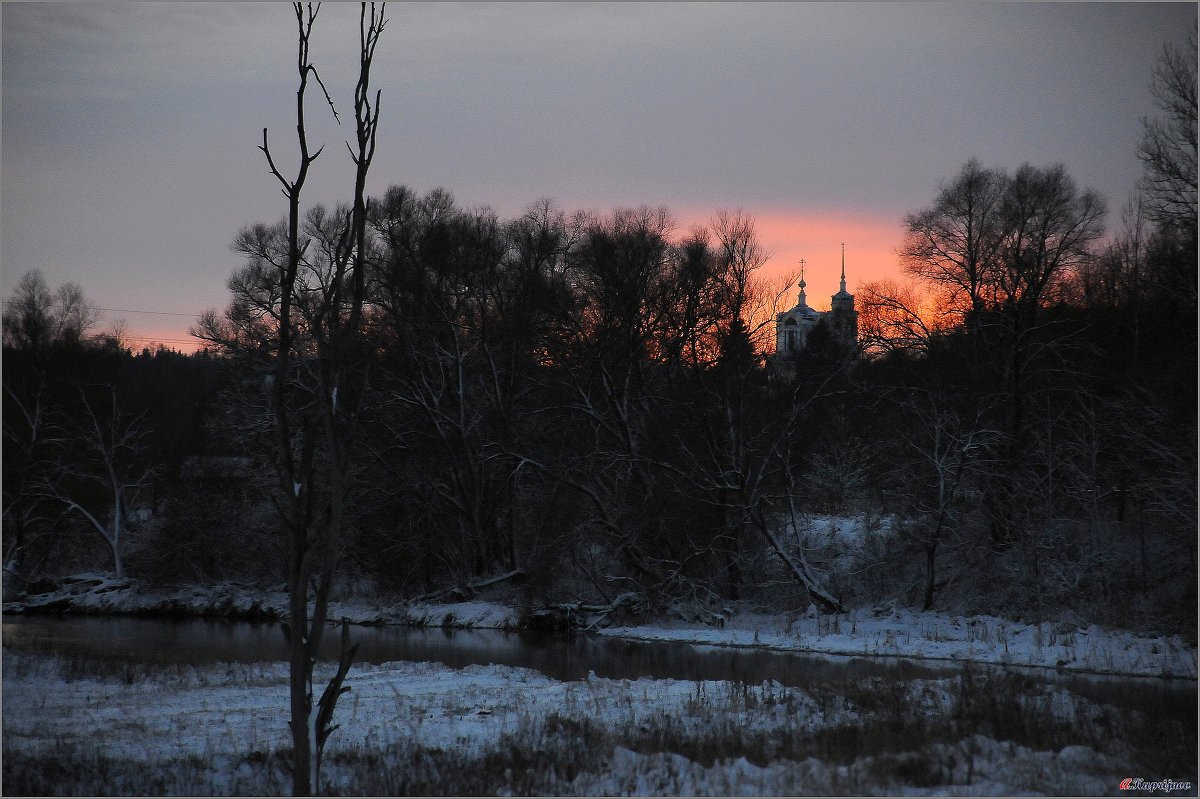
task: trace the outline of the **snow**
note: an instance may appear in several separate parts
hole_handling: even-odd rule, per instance
[[[133,579],[112,577],[103,573],[84,573],[65,578],[59,589],[45,594],[28,596],[18,602],[5,602],[4,613],[68,610],[85,613],[196,616],[227,616],[246,619],[279,619],[288,617],[287,590],[282,586],[268,589],[234,582],[225,582],[204,586],[193,585],[170,589],[147,589]],[[518,626],[518,610],[512,606],[494,602],[474,601],[443,604],[413,602],[391,604],[360,599],[331,600],[328,616],[331,622],[370,625],[384,624],[435,627],[514,629]]]
[[[870,526],[864,516],[834,516],[817,514],[807,517],[807,525],[803,525],[810,541],[831,545],[838,551],[851,553],[859,551],[863,547],[870,532]],[[880,529],[888,529],[892,523],[891,516],[879,519],[876,526]]]
[[[951,783],[921,788],[896,782],[871,783],[863,779],[865,774],[894,765],[881,756],[865,756],[848,767],[830,764],[811,757],[803,761],[778,761],[759,767],[741,757],[707,767],[674,753],[641,754],[619,747],[614,750],[611,775],[588,775],[573,786],[586,795],[796,795],[837,794],[887,793],[907,796],[938,795],[993,796],[1030,793],[1023,785],[1048,786],[1047,793],[1085,796],[1110,794],[1117,782],[1106,774],[1110,769],[1090,747],[1068,747],[1060,753],[1035,751],[979,735],[955,745],[937,744],[930,747],[935,760],[962,762],[951,777]],[[965,764],[972,749],[975,770],[968,784]]]
[[[3,690],[5,746],[24,752],[45,752],[57,746],[102,741],[106,756],[147,763],[189,756],[203,757],[287,746],[289,738],[285,709],[288,705],[286,664],[222,664],[206,669],[187,667],[150,675],[132,685],[98,678],[63,681],[50,661],[6,654]],[[329,742],[329,752],[385,747],[399,737],[411,738],[425,748],[442,749],[494,741],[532,713],[544,715],[553,710],[585,710],[607,720],[631,709],[620,700],[628,693],[638,694],[643,701],[628,717],[633,719],[677,705],[696,690],[695,683],[679,681],[608,681],[558,682],[531,670],[500,666],[471,666],[458,670],[432,663],[397,662],[352,669],[347,681],[353,690],[340,701],[335,720],[341,726]]]
[[[349,778],[345,760],[368,752],[501,752],[520,730],[544,729],[551,714],[606,730],[607,740],[625,741],[660,724],[695,736],[720,727],[738,739],[759,734],[770,740],[865,724],[872,712],[843,701],[819,701],[805,691],[767,683],[754,687],[719,681],[585,679],[561,683],[529,669],[492,665],[454,669],[439,664],[398,662],[353,668],[347,681],[352,690],[339,703],[322,773],[336,784]],[[287,667],[283,664],[180,666],[127,676],[75,676],[56,658],[4,654],[3,729],[6,754],[56,759],[62,752],[95,751],[110,761],[103,778],[134,793],[149,772],[167,780],[165,792],[196,790],[182,772],[199,771],[208,793],[262,794],[288,790],[276,755],[287,748]],[[665,742],[656,750],[619,742],[592,754],[600,764],[585,765],[556,785],[564,793],[592,795],[742,795],[828,793],[1083,794],[1112,793],[1125,765],[1080,744],[1045,752],[975,734],[956,741],[912,741],[912,752],[857,751],[841,764],[811,757],[801,760],[773,758],[754,764],[743,754],[685,757]],[[952,707],[952,679],[912,680],[904,703],[920,714],[947,713]],[[1087,701],[1051,688],[1048,700],[1058,717],[1071,718],[1087,709]],[[943,782],[927,786],[895,776],[913,762],[928,765]],[[534,739],[556,746],[556,734]],[[333,667],[319,667],[320,678],[327,679]]]
[[[129,578],[115,578],[103,573],[81,573],[64,579],[59,589],[45,594],[27,596],[22,601],[4,603],[4,613],[11,613],[63,610],[88,613],[135,614],[155,613],[198,616],[213,615],[228,615],[243,618],[278,618],[286,615],[287,597],[284,590],[264,590],[258,587],[233,583],[223,583],[207,586],[186,586],[171,590],[144,590],[137,581]]]
[[[807,613],[772,614],[733,611],[720,628],[701,622],[671,621],[596,629],[598,634],[648,641],[666,641],[852,656],[883,656],[1048,668],[1081,673],[1197,678],[1197,651],[1179,636],[1148,636],[1092,625],[1087,628],[1062,622],[1025,623],[987,615],[965,616],[892,607],[861,608],[835,615],[820,614],[812,606]],[[78,612],[160,614],[278,619],[287,617],[287,595],[282,586],[271,589],[233,583],[155,591],[142,588],[136,581],[97,573],[69,576],[58,591],[4,604],[4,612],[72,609]],[[333,623],[516,630],[520,625],[519,611],[514,605],[480,600],[449,603],[404,603],[348,599],[331,602],[328,617]]]
[[[1026,624],[990,616],[961,616],[896,608],[856,609],[843,614],[821,615],[812,610],[804,615],[781,616],[745,613],[734,616],[720,628],[688,622],[612,627],[597,631],[604,635],[648,641],[670,641],[840,655],[881,656],[960,661],[1006,665],[1048,667],[1071,672],[1196,678],[1196,650],[1177,636],[1146,637],[1092,625],[1085,629],[1061,623]]]
[[[492,664],[456,668],[427,661],[353,665],[345,683],[352,689],[338,703],[322,776],[351,793],[362,763],[400,762],[405,753],[441,753],[480,762],[500,751],[511,754],[524,744],[543,754],[572,740],[551,722],[597,729],[584,762],[549,781],[555,793],[597,795],[959,794],[1112,794],[1131,763],[1080,742],[1038,749],[970,730],[951,737],[915,739],[894,750],[873,743],[844,755],[809,756],[808,749],[791,750],[791,757],[721,750],[689,757],[665,741],[672,735],[691,741],[711,735],[768,742],[879,728],[880,714],[819,686],[748,685],[726,680],[610,679],[557,680],[533,670]],[[58,792],[264,794],[287,792],[290,786],[281,754],[289,748],[287,667],[285,663],[133,666],[104,669],[4,651],[3,734],[5,758],[56,764],[66,754],[64,773],[78,770],[80,752],[108,782],[64,782]],[[1197,679],[1196,649],[1178,636],[1155,636],[1062,622],[1029,623],[985,615],[966,616],[877,605],[831,615],[816,612],[769,614],[730,607],[717,627],[699,620],[631,624],[594,631],[619,638],[844,656],[873,656],[1004,665],[1068,673]],[[68,610],[87,613],[287,618],[287,590],[231,582],[153,590],[135,580],[86,572],[64,579],[57,590],[4,605],[5,612]],[[450,603],[396,602],[358,596],[331,602],[330,623],[513,630],[520,626],[520,611],[511,604],[481,600]],[[923,719],[952,716],[961,695],[958,677],[909,679],[897,694],[898,707]],[[1034,698],[1051,718],[1110,721],[1097,704],[1048,679]],[[803,531],[811,542],[849,552],[871,534],[865,521],[812,516]],[[496,792],[521,793],[511,769],[497,775]],[[319,663],[313,686],[324,686],[335,666]],[[1145,778],[1189,778],[1187,774],[1145,774]]]
[[[417,626],[434,626],[497,629],[515,629],[518,625],[517,609],[498,603],[478,601],[443,604],[414,603],[405,607],[405,623]]]

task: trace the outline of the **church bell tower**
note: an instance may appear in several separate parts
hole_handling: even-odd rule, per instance
[[[854,357],[857,353],[858,327],[858,313],[855,307],[854,296],[847,292],[846,287],[845,262],[845,244],[842,243],[842,258],[840,282],[840,290],[831,297],[831,310],[828,317],[830,327],[835,339],[847,353]]]

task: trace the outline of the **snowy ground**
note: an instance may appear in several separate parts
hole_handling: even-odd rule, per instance
[[[431,663],[393,663],[352,669],[348,682],[353,690],[340,701],[323,777],[331,789],[350,794],[680,795],[843,794],[1115,794],[1124,777],[1195,780],[1195,709],[1179,714],[1177,700],[1150,692],[1144,709],[1119,708],[1065,689],[997,672],[904,682],[883,679],[798,689],[724,681],[606,680],[556,681],[530,670],[492,665],[455,669]],[[6,653],[3,663],[4,792],[199,794],[276,794],[288,792],[285,665],[179,666],[133,669]]]
[[[287,617],[288,600],[285,587],[270,589],[230,582],[203,586],[193,585],[170,589],[148,590],[131,578],[117,578],[101,573],[84,573],[65,578],[59,588],[44,594],[31,595],[4,605],[4,613],[73,611],[78,613],[175,615],[199,617],[220,616],[243,619],[278,619]],[[355,624],[387,624],[440,627],[515,629],[518,624],[518,613],[514,607],[491,602],[425,603],[388,604],[360,599],[330,602],[329,618],[336,623],[345,620]]]
[[[611,679],[557,680],[533,670],[495,664],[457,669],[430,662],[355,665],[347,681],[353,690],[340,701],[322,775],[330,792],[365,795],[804,795],[809,794],[1132,795],[1118,787],[1124,778],[1191,782],[1179,795],[1196,795],[1196,648],[1178,637],[1155,637],[1059,621],[1031,624],[987,616],[966,617],[883,606],[827,616],[814,611],[771,616],[731,607],[717,626],[678,609],[673,620],[593,629],[597,635],[850,656],[885,656],[1053,669],[971,667],[949,678],[933,674],[820,678],[796,687],[729,680]],[[5,649],[3,663],[3,793],[266,795],[289,793],[286,667],[282,664],[154,665],[100,658],[21,654]],[[56,590],[4,604],[4,613],[58,612],[278,619],[286,616],[286,592],[233,583],[152,591],[134,581],[86,573],[67,580]],[[395,604],[362,599],[331,603],[331,622],[516,630],[521,616],[515,605],[488,601]],[[817,518],[809,533],[846,552],[865,534],[863,524]]]
[[[786,617],[749,614],[736,614],[719,629],[706,624],[679,622],[665,624],[612,627],[597,631],[602,634],[644,640],[679,641],[846,655],[885,655],[1011,665],[1052,667],[1059,670],[1101,674],[1115,674],[1196,678],[1197,672],[1196,649],[1187,645],[1180,637],[1142,637],[1123,631],[1106,629],[1093,625],[1086,629],[1063,623],[1024,624],[989,616],[964,617],[894,608],[864,609],[833,615],[811,613]]]

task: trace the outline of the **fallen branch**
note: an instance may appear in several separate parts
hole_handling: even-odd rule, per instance
[[[413,602],[437,602],[452,596],[462,599],[470,599],[476,591],[508,581],[524,579],[526,573],[520,569],[515,569],[506,573],[480,579],[463,586],[454,586],[417,596],[408,601]]]
[[[823,588],[815,579],[802,555],[795,557],[787,549],[766,523],[760,514],[755,514],[755,526],[766,539],[771,548],[784,564],[797,582],[807,590],[810,596],[829,611],[837,613],[843,612],[843,608],[839,600]]]

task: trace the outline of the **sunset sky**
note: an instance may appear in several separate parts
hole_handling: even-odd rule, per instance
[[[934,4],[806,3],[450,4],[389,4],[375,71],[384,98],[379,148],[368,191],[404,183],[420,193],[444,186],[466,207],[490,206],[509,219],[541,196],[568,210],[666,204],[684,232],[724,208],[755,216],[773,274],[807,260],[810,303],[821,309],[837,289],[840,243],[845,242],[849,285],[898,274],[895,255],[905,215],[931,202],[939,184],[973,156],[989,167],[1062,162],[1081,187],[1094,188],[1109,200],[1111,229],[1142,171],[1136,155],[1143,116],[1155,113],[1148,85],[1163,42],[1183,43],[1196,24],[1195,3]],[[103,325],[124,318],[138,346],[153,338],[187,351],[189,316],[226,305],[225,280],[240,262],[228,246],[241,225],[281,219],[287,207],[257,148],[265,126],[285,173],[294,172],[295,21],[287,4],[3,4],[2,262],[4,296],[26,270],[40,268],[51,286],[75,280],[105,313]],[[358,46],[358,5],[330,3],[318,16],[311,54],[347,124],[340,127],[311,95],[309,141],[328,145],[310,180],[305,205],[348,199],[354,170],[342,141],[352,136],[352,94]]]

